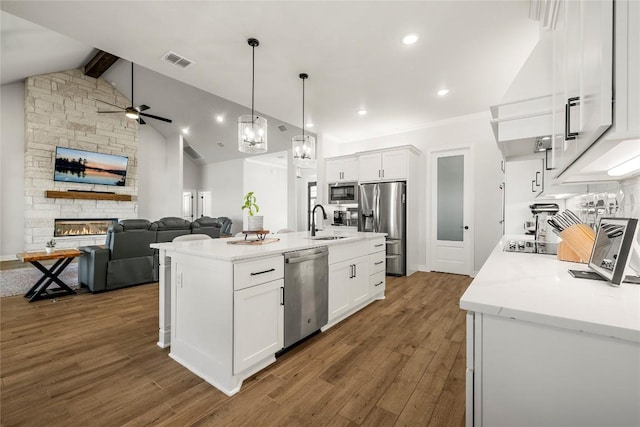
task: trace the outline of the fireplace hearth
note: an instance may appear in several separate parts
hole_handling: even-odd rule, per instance
[[[106,235],[109,226],[118,223],[118,218],[78,218],[76,219],[54,219],[54,237],[88,236],[97,235]]]

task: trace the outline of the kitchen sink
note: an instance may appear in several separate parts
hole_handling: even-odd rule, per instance
[[[314,237],[310,237],[311,240],[336,240],[351,237],[349,236],[318,236]]]

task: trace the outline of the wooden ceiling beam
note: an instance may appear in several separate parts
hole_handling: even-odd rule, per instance
[[[84,74],[91,77],[95,78],[99,77],[120,58],[107,52],[100,50],[96,54],[84,67]]]

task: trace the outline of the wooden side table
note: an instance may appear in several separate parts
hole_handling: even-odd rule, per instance
[[[54,251],[50,253],[44,252],[35,252],[19,253],[15,256],[23,262],[29,262],[44,274],[30,289],[24,296],[31,302],[41,299],[54,298],[60,296],[75,294],[76,292],[59,278],[60,273],[68,266],[75,257],[81,256],[82,253],[76,249],[65,249]],[[38,261],[53,260],[57,260],[49,270]],[[47,289],[54,281],[60,287],[48,290]]]

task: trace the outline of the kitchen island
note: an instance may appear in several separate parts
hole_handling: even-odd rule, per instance
[[[624,283],[619,287],[610,286],[608,282],[573,278],[567,269],[587,270],[587,265],[559,261],[552,255],[504,252],[501,241],[460,300],[460,307],[467,311],[467,345],[466,402],[467,426],[539,426],[543,425],[582,426],[640,426],[640,286]]]
[[[385,233],[355,233],[341,234],[337,232],[311,237],[308,232],[268,235],[269,243],[247,245],[227,243],[232,239],[197,240],[154,244],[150,246],[159,250],[160,268],[159,347],[171,347],[169,356],[229,396],[239,392],[242,381],[275,361],[275,354],[283,349],[284,311],[284,253],[325,246],[328,247],[328,322],[321,330],[329,328],[377,299],[384,299],[385,275]]]

